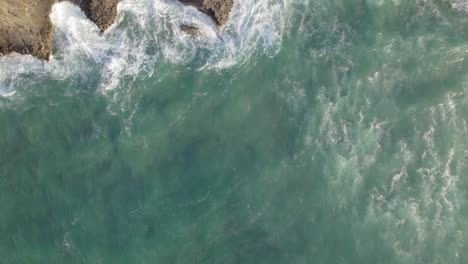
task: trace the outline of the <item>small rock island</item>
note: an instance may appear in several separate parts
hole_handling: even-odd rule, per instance
[[[54,2],[69,1],[79,6],[90,20],[92,21],[103,31],[113,24],[117,13],[117,5],[120,0],[0,0],[0,55],[5,55],[15,52],[22,54],[30,54],[41,59],[47,60],[51,54],[52,50],[52,37],[53,31],[52,24],[49,17]],[[195,7],[200,11],[210,16],[219,27],[226,23],[235,0],[177,0],[184,4],[191,5]],[[197,29],[189,25],[182,25],[181,29],[189,33],[193,32]]]

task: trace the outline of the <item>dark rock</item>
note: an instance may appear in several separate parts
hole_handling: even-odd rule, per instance
[[[47,60],[51,54],[52,40],[52,25],[49,18],[51,7],[55,0],[0,0],[0,55],[4,55],[13,52],[17,52],[23,54],[30,54],[39,58]],[[113,24],[117,13],[117,5],[120,0],[57,0],[60,1],[68,1],[80,6],[88,18],[92,21],[103,31]],[[223,26],[227,22],[230,13],[233,6],[234,0],[178,0],[184,3],[195,6],[197,9],[213,18],[219,27]],[[196,35],[200,33],[199,29],[195,27],[187,25],[181,25],[181,29],[189,34]]]
[[[180,27],[180,29],[188,34],[195,36],[200,34],[200,29],[196,27],[184,24],[181,24]]]
[[[202,12],[212,17],[219,27],[223,26],[227,21],[235,0],[178,0],[185,4],[194,6],[195,7]]]
[[[101,31],[105,31],[108,27],[114,23],[115,18],[117,14],[117,5],[120,0],[59,0],[62,1],[68,1],[73,3],[79,6],[90,20],[94,22],[101,30]]]

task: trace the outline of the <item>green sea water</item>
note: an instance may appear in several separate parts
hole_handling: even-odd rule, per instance
[[[50,64],[20,55],[0,59],[0,163],[0,263],[343,263],[468,263],[468,64],[468,18],[463,1],[433,0],[326,0],[268,1],[238,0],[228,27],[210,43],[208,29],[195,40],[177,31],[176,22],[184,19],[166,10],[196,11],[168,1],[134,1],[124,0],[116,25],[103,39],[73,25],[84,27],[82,15],[72,15],[66,27],[54,19],[57,52]],[[78,36],[95,36],[84,41]],[[112,40],[117,46],[106,47]]]

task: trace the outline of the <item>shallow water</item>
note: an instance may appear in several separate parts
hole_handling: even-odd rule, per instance
[[[468,114],[468,31],[468,5],[464,1],[434,0],[314,0],[237,0],[229,24],[218,34],[212,22],[194,9],[168,0],[124,0],[120,5],[116,24],[102,36],[77,8],[65,3],[55,5],[51,17],[55,30],[56,52],[50,63],[19,55],[0,58],[0,254],[2,263],[464,263],[468,262],[467,232]],[[201,26],[203,35],[192,39],[177,29],[181,22]]]

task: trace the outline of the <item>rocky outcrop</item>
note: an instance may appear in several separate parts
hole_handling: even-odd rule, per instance
[[[114,21],[117,14],[117,5],[120,0],[59,0],[62,1],[69,1],[79,6],[90,20],[94,22],[101,30],[101,31],[105,31],[109,26],[113,24]]]
[[[30,54],[39,58],[47,60],[51,54],[52,46],[52,26],[49,16],[53,3],[57,1],[69,1],[81,7],[87,17],[91,20],[104,32],[113,23],[117,13],[117,5],[120,0],[0,0],[0,55],[16,52],[23,54]],[[219,27],[223,26],[227,21],[233,5],[234,0],[178,0],[185,4],[192,5],[202,12],[212,17]],[[200,32],[198,28],[188,25],[182,25],[181,29],[190,34],[196,35]]]
[[[14,52],[22,54],[30,54],[39,58],[47,60],[51,54],[52,46],[52,26],[49,16],[53,4],[56,0],[0,0],[0,55],[5,55]],[[117,5],[119,0],[68,0],[80,6],[89,19],[93,21],[103,32],[114,22],[117,12]]]
[[[178,0],[185,4],[194,6],[195,7],[202,12],[212,17],[219,27],[223,26],[227,21],[235,0]]]
[[[49,14],[54,0],[0,0],[0,53],[5,55],[13,52],[17,52],[21,54],[30,54],[42,59],[47,59],[51,53],[52,39],[52,25],[49,18]]]

